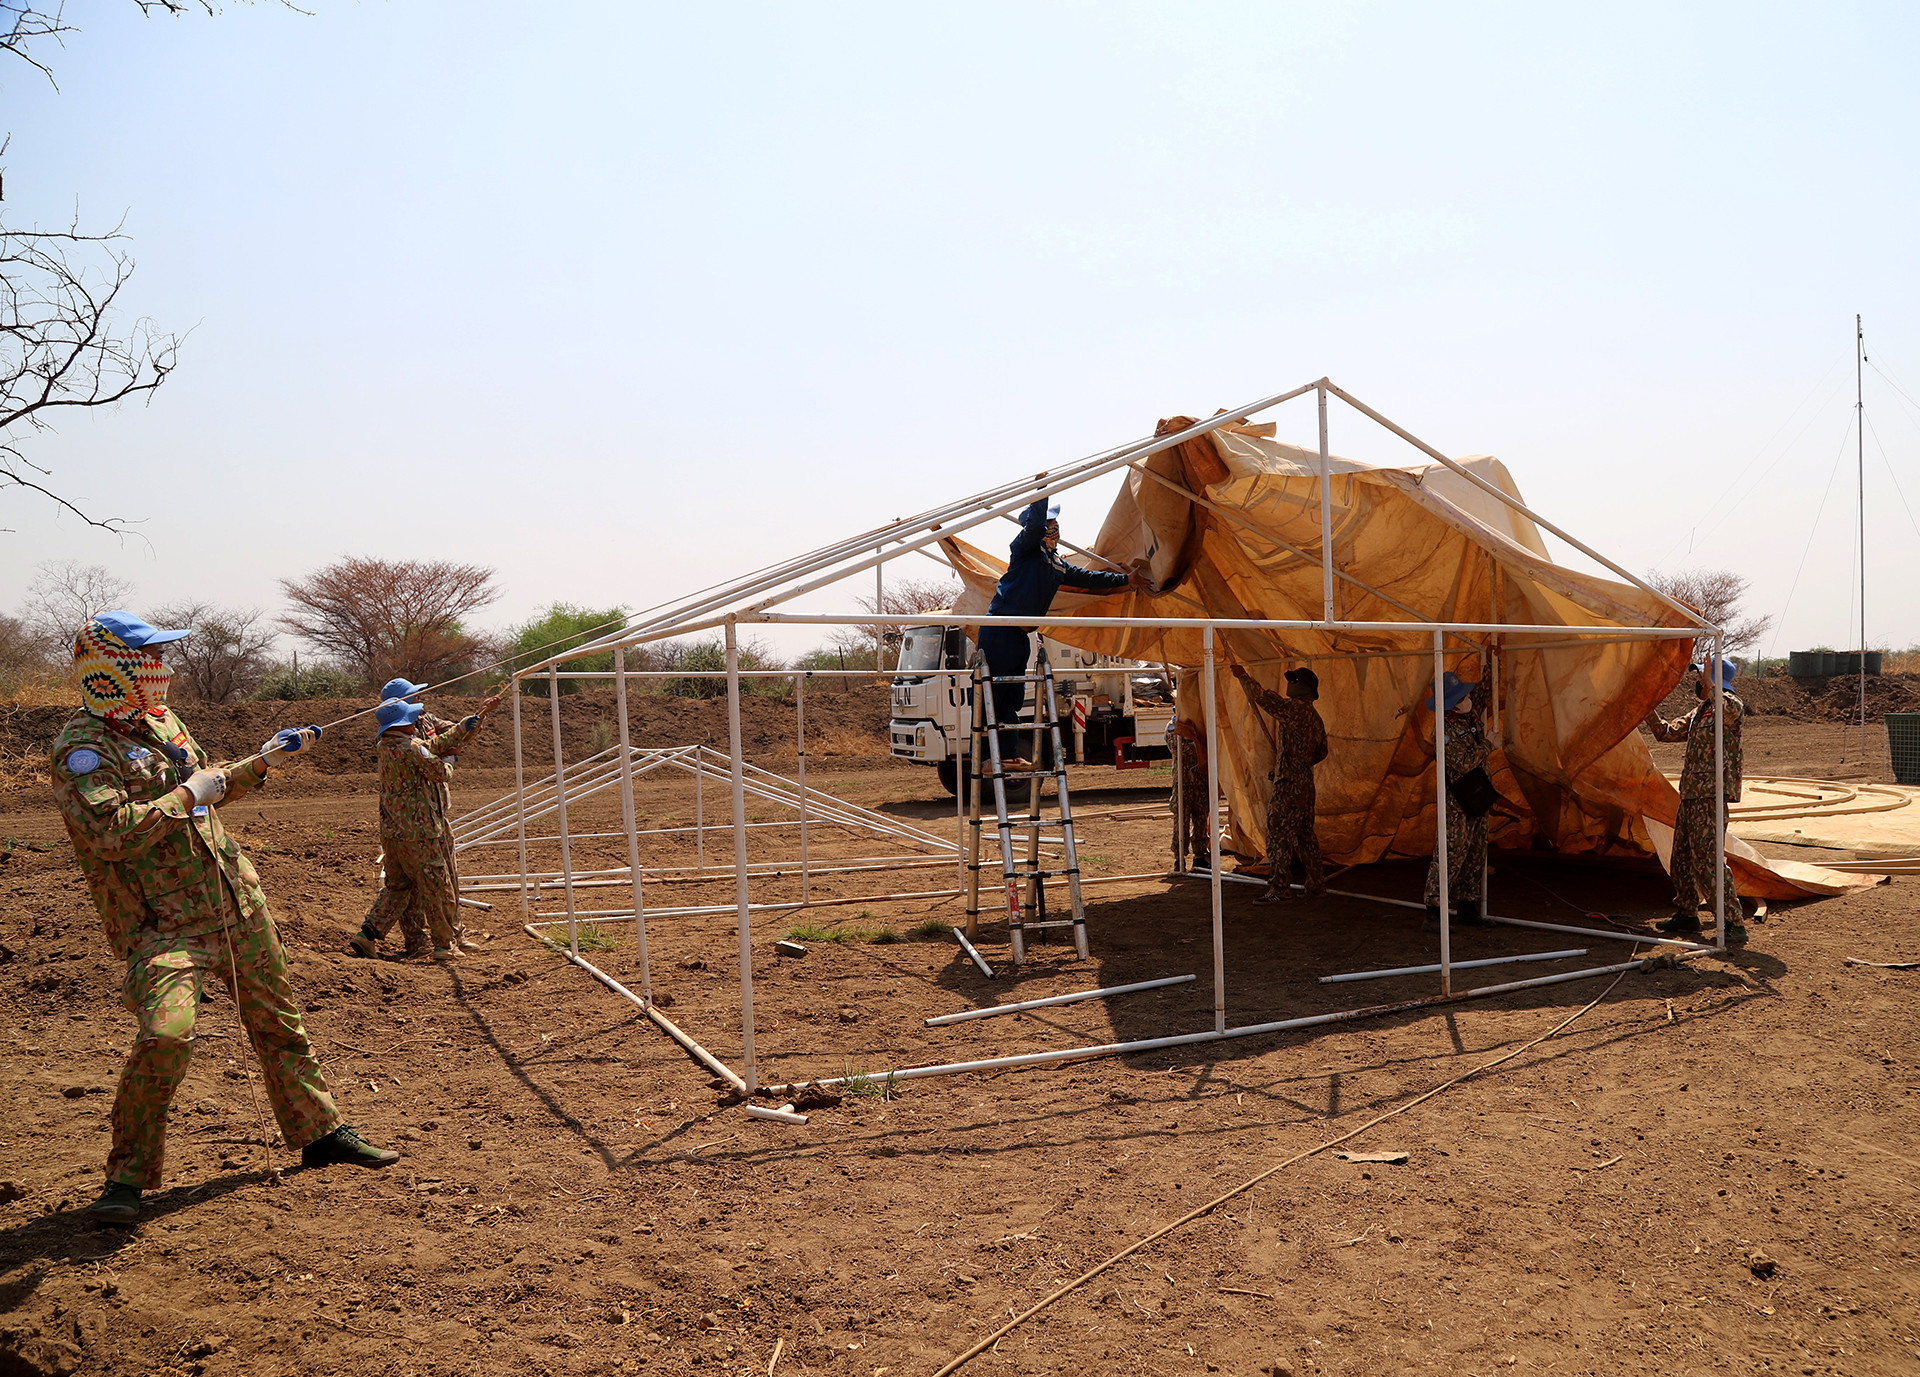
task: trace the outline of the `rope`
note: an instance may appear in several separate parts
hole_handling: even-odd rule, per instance
[[[1555,1036],[1602,1002],[1624,978],[1624,971],[1598,997],[1548,1031],[1497,1058],[1465,1072],[1342,1135],[1294,1155],[1229,1190],[1130,1245],[1060,1287],[940,1368],[932,1377],[948,1377],[1029,1319],[1143,1248],[1295,1164],[1352,1139],[1475,1076],[1491,1070]]]

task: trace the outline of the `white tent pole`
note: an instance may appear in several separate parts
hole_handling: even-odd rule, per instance
[[[1694,625],[1711,629],[1700,614],[1654,588],[1643,579],[1607,558],[1536,513],[1495,485],[1484,480],[1338,387],[1328,382],[1326,386],[1350,405],[1512,509],[1528,518],[1640,589],[1655,596],[1670,609],[1686,617]]]
[[[1724,755],[1724,698],[1721,685],[1722,635],[1716,630],[1712,643],[1712,661],[1705,667],[1711,687],[1714,721],[1714,760],[1716,840],[1714,850],[1714,908],[1714,946],[1724,950],[1728,938],[1725,921],[1727,864],[1725,848],[1726,814]]]
[[[864,571],[874,563],[919,550],[950,534],[978,525],[1119,468],[1305,394],[1317,385],[1312,382],[1237,409],[1217,414],[1171,435],[1138,440],[1099,453],[1037,478],[1015,480],[992,489],[855,536],[693,596],[697,599],[662,612],[644,624],[634,625],[554,656],[556,663],[655,638],[664,628],[668,634],[683,634],[692,628],[680,625],[779,586],[782,580],[804,577],[875,546],[876,541],[893,541],[907,532],[923,533],[889,552],[840,568],[819,582],[781,592],[754,607],[764,607]],[[548,668],[544,660],[519,672],[524,674]]]
[[[799,828],[801,871],[801,900],[803,905],[808,902],[810,894],[810,882],[808,794],[806,783],[805,705],[805,686],[808,675],[802,671],[794,676],[796,691],[796,721],[797,777],[799,800]]]
[[[554,669],[550,667],[548,673],[551,729],[554,759],[554,774],[557,790],[557,820],[560,840],[562,873],[565,881],[565,895],[569,932],[569,951],[575,958],[579,957],[577,920],[570,851],[568,821],[558,683]]]
[[[642,984],[642,996],[647,1006],[651,1006],[650,965],[646,933],[642,870],[639,849],[628,714],[628,690],[624,648],[614,651],[616,704],[619,726],[619,748],[621,756],[621,799],[633,901],[637,951]]]
[[[1449,859],[1447,831],[1448,795],[1446,769],[1444,678],[1444,651],[1441,631],[1433,632],[1433,684],[1436,798],[1436,864],[1438,879],[1441,994],[1451,994]]]
[[[1317,387],[1319,452],[1320,473],[1319,477],[1323,584],[1323,606],[1325,619],[1330,622],[1335,619],[1333,557],[1331,525],[1329,440],[1328,423],[1327,384],[1324,378]]]
[[[1226,1026],[1223,901],[1218,806],[1218,723],[1213,626],[1209,623],[1203,630],[1203,692],[1207,717],[1208,789],[1207,807],[1210,853],[1210,884],[1213,932],[1215,1032],[1223,1032]]]
[[[520,879],[520,894],[523,920],[531,918],[531,910],[527,884],[528,861],[527,854],[523,744],[521,714],[521,682],[516,678],[511,681],[511,716],[514,752],[516,836]]]
[[[697,768],[695,772],[696,815],[695,822],[696,850],[696,861],[701,868],[705,868],[704,835],[705,828],[704,805],[704,780],[706,772],[704,768]],[[730,690],[734,680],[730,679],[729,684]]]
[[[743,1057],[748,1094],[757,1087],[757,1065],[755,1056],[750,911],[750,884],[747,865],[747,841],[737,637],[734,621],[729,617],[725,627],[725,661],[728,673],[728,724],[731,755],[731,774],[742,1021]]]

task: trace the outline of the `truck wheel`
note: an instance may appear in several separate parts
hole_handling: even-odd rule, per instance
[[[966,797],[961,801],[968,802],[971,798],[971,759],[967,757],[957,765],[955,760],[951,758],[938,763],[936,768],[939,780],[949,795],[958,795],[961,788],[961,773],[963,769],[967,771],[965,776],[967,792]]]

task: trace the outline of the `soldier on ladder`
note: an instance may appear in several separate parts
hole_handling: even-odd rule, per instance
[[[1043,646],[1032,673],[1027,670],[1032,627],[984,626],[980,632],[974,666],[974,725],[972,757],[978,782],[972,792],[972,838],[967,919],[968,938],[977,934],[983,786],[991,780],[1014,963],[1025,962],[1025,933],[1071,925],[1079,957],[1088,957],[1079,875],[1052,669]],[[1159,590],[1143,574],[1095,571],[1065,562],[1059,555],[1058,507],[1042,498],[1029,505],[1020,518],[1022,529],[1011,545],[1008,569],[998,582],[988,615],[1042,617],[1049,611],[1054,594],[1062,585],[1091,592],[1116,592],[1129,587],[1157,595]],[[1010,776],[1031,781],[1024,865],[1015,860],[1006,786]],[[1058,874],[1067,877],[1072,917],[1060,921],[1046,919],[1044,881]],[[1056,838],[1041,837],[1042,778],[1054,777],[1061,834]],[[1029,730],[1033,735],[1032,758],[1021,753],[1019,718],[1025,706],[1029,682],[1044,687]],[[1042,870],[1040,848],[1044,840],[1064,846],[1066,866],[1063,871]],[[1051,769],[1040,768],[1042,730],[1053,753]]]

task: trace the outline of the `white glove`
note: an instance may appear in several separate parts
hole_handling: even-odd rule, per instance
[[[216,804],[223,798],[228,786],[228,776],[224,770],[203,768],[195,770],[182,786],[188,790],[196,806]]]

